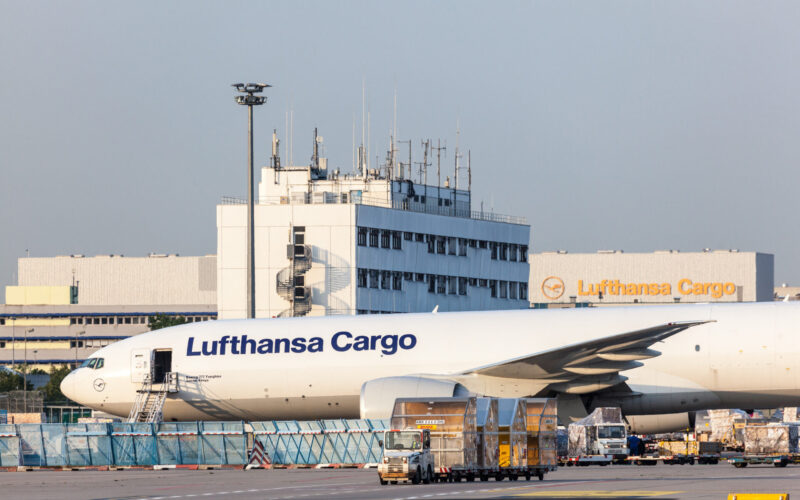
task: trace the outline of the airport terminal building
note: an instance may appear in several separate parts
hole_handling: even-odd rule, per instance
[[[417,312],[473,310],[528,308],[528,252],[531,227],[521,218],[473,210],[470,189],[460,189],[446,181],[444,187],[413,182],[395,162],[376,170],[361,166],[356,174],[343,174],[328,170],[326,162],[315,154],[309,166],[282,166],[274,155],[271,166],[262,168],[255,214],[255,273],[256,317]],[[246,316],[246,200],[227,198],[217,208],[218,246],[217,250],[219,319],[242,318]]]
[[[544,252],[531,255],[530,295],[533,308],[614,305],[685,303],[690,302],[738,302],[771,301],[774,295],[774,258],[772,254],[731,250],[704,250],[700,252],[659,251],[651,253],[626,253],[618,250],[593,253]]]

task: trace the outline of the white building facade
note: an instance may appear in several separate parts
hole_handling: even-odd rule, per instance
[[[366,169],[360,175],[341,175],[337,172],[328,172],[321,161],[305,167],[279,167],[273,158],[273,166],[263,168],[255,214],[255,288],[257,317],[414,312],[431,311],[438,306],[439,311],[528,308],[528,265],[527,261],[530,227],[521,219],[471,211],[470,190],[420,185],[409,180]],[[226,199],[217,208],[218,242],[218,310],[220,319],[246,317],[246,207],[241,200]]]
[[[683,252],[669,250],[650,253],[625,253],[621,251],[601,251],[594,253],[545,252],[531,255],[530,296],[533,307],[547,307],[574,304],[582,305],[645,304],[699,302],[745,302],[773,300],[774,274],[774,256],[770,254],[732,250],[708,250],[700,252]]]

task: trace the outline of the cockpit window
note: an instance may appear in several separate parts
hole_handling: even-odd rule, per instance
[[[94,368],[95,365],[97,361],[97,358],[91,358],[86,360],[82,363],[81,367],[85,367]]]
[[[86,367],[93,369],[101,369],[104,365],[104,358],[90,358],[81,363],[81,368]]]

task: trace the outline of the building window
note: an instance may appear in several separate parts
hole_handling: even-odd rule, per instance
[[[464,277],[459,277],[458,280],[458,294],[461,295],[467,295],[467,285],[468,279]]]
[[[451,294],[456,294],[457,292],[457,279],[458,278],[451,276],[447,278],[448,284],[448,293]]]
[[[357,286],[360,288],[366,288],[368,285],[368,269],[358,269],[357,276]]]
[[[477,240],[473,239],[470,239],[469,242],[469,246],[472,248],[476,248],[477,246]]]
[[[445,254],[446,252],[446,238],[443,236],[438,236],[437,239],[437,254]]]
[[[389,271],[382,271],[381,274],[381,288],[384,289],[391,289],[391,272]]]
[[[104,324],[108,324],[108,318],[106,317],[102,317],[101,320],[101,324],[106,325]]]
[[[469,286],[473,287],[477,287],[477,282],[478,282],[477,278],[469,278],[468,281]]]
[[[425,278],[425,275],[422,273],[416,273],[415,276],[415,281],[418,282],[424,282]]]
[[[528,298],[528,284],[526,283],[519,283],[519,298],[522,300],[527,300]]]
[[[519,249],[520,255],[519,261],[522,262],[527,262],[528,260],[528,246],[524,245],[520,245]]]
[[[413,281],[414,279],[414,273],[410,272],[404,272],[403,274],[403,278],[407,281]]]
[[[463,238],[459,238],[458,242],[459,244],[459,256],[466,256],[467,254],[467,244],[468,244],[467,240]]]
[[[428,276],[427,274],[428,292],[431,293],[435,293],[436,291],[436,279],[435,275],[433,275],[429,274]]]
[[[486,279],[479,279],[478,282],[478,286],[483,287],[487,287],[488,285],[488,280]]]
[[[371,288],[379,288],[379,271],[377,270],[369,270],[370,281],[369,286]]]
[[[490,295],[493,299],[497,297],[497,280],[489,280]]]
[[[368,314],[368,312],[367,310],[359,309],[357,311],[357,315],[363,315]]]
[[[498,243],[494,242],[490,242],[491,258],[493,260],[497,260],[498,256]]]
[[[412,241],[414,233],[410,232],[404,232],[403,237],[404,235],[404,240],[408,241]]]
[[[403,273],[402,273],[398,271],[392,273],[392,289],[395,290],[402,290],[402,283]]]
[[[386,249],[390,248],[390,233],[388,230],[385,230],[381,231],[381,248],[386,248]]]
[[[392,248],[394,249],[401,250],[402,248],[402,244],[401,233],[398,231],[393,231],[392,234]]]
[[[449,237],[447,238],[448,248],[448,254],[451,255],[456,255],[457,253],[456,243],[457,239],[454,237]]]
[[[366,246],[367,244],[367,238],[368,230],[367,228],[359,227],[358,229],[358,233],[357,242],[358,246]]]
[[[488,247],[488,243],[486,240],[482,240],[478,242],[478,245],[480,249],[487,249]]]
[[[78,348],[83,348],[84,346],[84,341],[82,340],[78,340],[77,342]],[[70,348],[75,348],[76,346],[76,342],[75,340],[71,340],[70,343]]]
[[[421,233],[415,233],[415,241],[418,242],[424,242],[425,240],[425,235]]]
[[[500,260],[508,260],[508,244],[504,243],[500,243]]]
[[[73,325],[77,324],[77,318],[73,317],[74,318],[70,318],[70,324]],[[4,324],[4,320],[0,319],[0,324]]]
[[[510,244],[509,247],[509,260],[513,262],[517,262],[517,245],[515,244]]]
[[[438,276],[437,279],[437,293],[440,294],[445,294],[446,292],[446,285],[447,277],[445,276]]]
[[[509,285],[509,298],[512,299],[517,299],[518,286],[518,282],[510,282]]]
[[[499,283],[499,297],[504,299],[508,297],[508,282],[506,281],[502,281],[502,279]]]
[[[379,245],[378,246],[379,234],[379,230],[377,229],[370,229],[369,236],[369,246],[377,248]]]
[[[433,254],[435,253],[436,249],[436,236],[432,235],[427,235],[427,249],[428,253]]]

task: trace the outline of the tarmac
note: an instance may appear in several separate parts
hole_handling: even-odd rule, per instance
[[[548,474],[543,481],[533,480],[444,483],[425,485],[404,484],[380,486],[376,469],[194,470],[52,471],[0,472],[0,498],[51,499],[146,499],[150,500],[223,498],[240,499],[397,499],[412,500],[430,498],[523,498],[551,499],[588,498],[725,499],[729,493],[792,493],[800,497],[800,465],[779,468],[764,466],[737,469],[727,463],[715,465],[600,466],[561,468]]]

